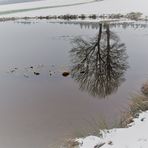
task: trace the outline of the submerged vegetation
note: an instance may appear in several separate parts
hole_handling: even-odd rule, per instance
[[[121,119],[120,123],[120,127],[125,127],[129,125],[129,123],[133,122],[133,118],[137,118],[139,115],[139,113],[143,112],[148,110],[148,90],[147,88],[144,92],[143,89],[145,87],[147,87],[148,83],[145,83],[142,87],[141,93],[142,91],[142,93],[134,95],[130,100],[129,104],[129,108],[128,111],[125,111],[122,116]]]

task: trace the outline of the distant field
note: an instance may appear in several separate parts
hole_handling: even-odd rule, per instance
[[[95,15],[108,14],[115,14],[119,13],[122,14],[126,14],[132,12],[139,12],[143,13],[143,17],[148,16],[147,1],[147,0],[140,1],[130,0],[103,0],[53,0],[43,0],[39,1],[33,0],[10,0],[4,1],[6,0],[0,0],[0,17],[28,17],[42,16],[55,15],[64,15],[68,14],[75,15],[73,14],[79,15],[83,14],[88,15],[97,14]],[[37,2],[32,2],[35,1]]]
[[[99,1],[103,1],[101,0],[89,0],[91,1],[86,1],[80,2],[80,1],[67,4],[62,3],[57,5],[56,4],[54,5],[50,5],[38,7],[28,8],[24,8],[20,9],[12,10],[1,11],[0,14],[0,15],[7,14],[22,12],[32,11],[37,10],[47,9],[54,8],[66,7],[75,6],[86,4],[93,3]],[[7,1],[7,5],[9,2],[9,4],[12,3],[10,4],[14,3],[29,2],[38,1],[40,0],[23,0],[21,1],[17,0],[13,0],[13,2]],[[4,5],[3,1],[0,1],[0,5],[2,2]],[[5,3],[6,5],[6,0]]]

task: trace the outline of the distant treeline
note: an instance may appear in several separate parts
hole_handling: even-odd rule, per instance
[[[51,16],[53,15],[44,16],[28,17],[8,17],[0,18],[0,21],[6,21],[15,20],[22,19],[26,20],[31,19],[47,19],[45,20],[53,19],[68,20],[76,20],[80,19],[82,20],[89,19],[96,20],[94,19],[108,20],[106,19],[112,20],[116,20],[125,19],[138,21],[139,20],[148,20],[148,16],[142,17],[144,15],[140,12],[130,12],[132,13],[123,14],[117,13],[119,14],[106,14],[96,15],[98,14],[87,15],[83,14],[79,15],[73,15],[69,14],[63,15],[55,15]]]

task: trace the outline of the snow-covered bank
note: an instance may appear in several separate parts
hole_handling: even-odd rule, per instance
[[[84,138],[77,139],[76,142],[77,140],[80,144],[79,148],[117,148],[147,148],[148,146],[148,132],[147,134],[148,126],[148,111],[142,113],[140,113],[139,117],[135,119],[134,118],[134,122],[130,124],[128,128],[119,128],[106,131],[102,131],[102,137],[100,138],[95,136],[91,136]]]
[[[62,10],[66,8],[69,8],[73,6],[78,7],[82,5],[87,4],[93,3],[101,0],[78,0],[74,2],[73,0],[42,0],[40,1],[28,2],[24,3],[20,3],[5,5],[0,5],[0,15],[4,17],[11,14],[13,15],[10,15],[15,17],[22,16],[41,16],[48,15],[52,13],[53,14],[62,14]],[[54,9],[58,8],[61,12],[59,12]],[[50,12],[51,8],[53,11],[54,12]]]
[[[14,4],[8,5],[1,5],[0,8],[0,17],[15,17],[34,16],[41,16],[52,15],[71,14],[103,14],[120,13],[124,13],[122,14],[128,13],[133,11],[136,12],[142,12],[145,16],[148,15],[148,11],[147,7],[148,1],[146,0],[140,0],[142,1],[136,0],[89,0],[75,0],[77,1],[69,0],[42,0],[44,1],[40,1],[25,3]]]

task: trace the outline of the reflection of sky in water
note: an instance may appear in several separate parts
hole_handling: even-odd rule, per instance
[[[15,24],[11,22],[0,23],[0,73],[0,117],[1,121],[0,128],[1,131],[0,136],[1,142],[0,147],[10,148],[28,148],[32,147],[41,148],[45,148],[54,141],[58,140],[62,137],[69,135],[71,135],[74,131],[87,130],[93,131],[89,129],[92,118],[99,120],[99,116],[107,117],[110,120],[116,120],[116,116],[120,114],[123,107],[125,107],[130,94],[139,88],[144,81],[148,78],[147,59],[147,37],[148,29],[141,28],[135,29],[131,28],[131,27],[124,29],[120,27],[115,28],[111,28],[120,38],[127,48],[128,60],[130,67],[126,74],[126,81],[119,88],[116,94],[111,95],[104,99],[93,98],[86,92],[81,92],[77,83],[76,84],[70,76],[65,78],[61,76],[61,72],[67,70],[70,63],[70,59],[69,52],[72,48],[68,37],[84,36],[93,37],[98,33],[97,29],[88,28],[82,27],[82,30],[79,25],[64,25],[48,23],[42,21],[34,24]],[[35,70],[41,73],[39,76],[31,75],[33,74],[29,71],[30,78],[25,78],[23,74],[26,68],[31,66],[35,66]],[[17,73],[7,73],[15,67],[19,68]],[[49,75],[49,69],[56,72],[51,78]]]

